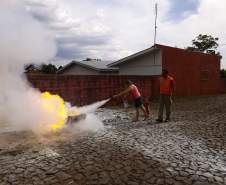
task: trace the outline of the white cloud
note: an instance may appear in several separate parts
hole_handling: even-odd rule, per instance
[[[220,38],[220,43],[226,43],[226,35],[223,33],[226,28],[225,19],[224,17],[226,4],[225,0],[199,0],[199,7],[193,14],[185,12],[183,21],[170,21],[167,16],[172,4],[172,0],[122,0],[113,0],[109,1],[103,0],[67,0],[63,1],[57,0],[23,0],[31,13],[53,30],[60,49],[60,54],[64,53],[61,57],[69,56],[69,58],[80,59],[90,57],[108,59],[117,59],[151,46],[153,44],[154,22],[154,5],[157,1],[159,6],[158,25],[158,30],[157,41],[162,44],[166,44],[179,47],[186,47],[191,44],[191,40],[195,38],[200,33],[213,35]],[[226,55],[225,48],[223,46],[220,50],[225,57]],[[223,62],[224,66],[226,66],[226,62]]]

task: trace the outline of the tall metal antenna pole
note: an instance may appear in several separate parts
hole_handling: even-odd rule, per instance
[[[154,47],[156,43],[157,31],[157,23],[158,9],[158,5],[156,2],[155,7],[155,26],[154,39]]]
[[[154,50],[156,48],[156,44],[157,30],[157,21],[158,9],[158,5],[156,2],[155,7],[155,25],[154,38]],[[156,62],[156,53],[155,52],[157,51],[154,51],[154,65]]]

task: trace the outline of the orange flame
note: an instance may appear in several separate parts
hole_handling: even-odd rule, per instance
[[[60,129],[64,125],[67,118],[67,113],[64,100],[58,95],[53,95],[48,92],[45,92],[41,94],[41,98],[43,103],[42,102],[43,107],[48,113],[49,114],[54,116],[55,123],[51,123],[51,128],[52,130],[56,130]]]

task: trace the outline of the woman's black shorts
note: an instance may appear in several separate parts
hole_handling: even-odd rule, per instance
[[[140,97],[135,98],[134,102],[135,108],[138,108],[142,106],[143,104],[143,99],[140,95]]]

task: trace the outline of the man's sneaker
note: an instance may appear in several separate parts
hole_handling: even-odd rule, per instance
[[[169,122],[171,120],[169,119],[165,119],[164,123],[165,122]]]
[[[156,118],[156,122],[160,123],[164,121],[163,120],[158,118],[157,120]]]

